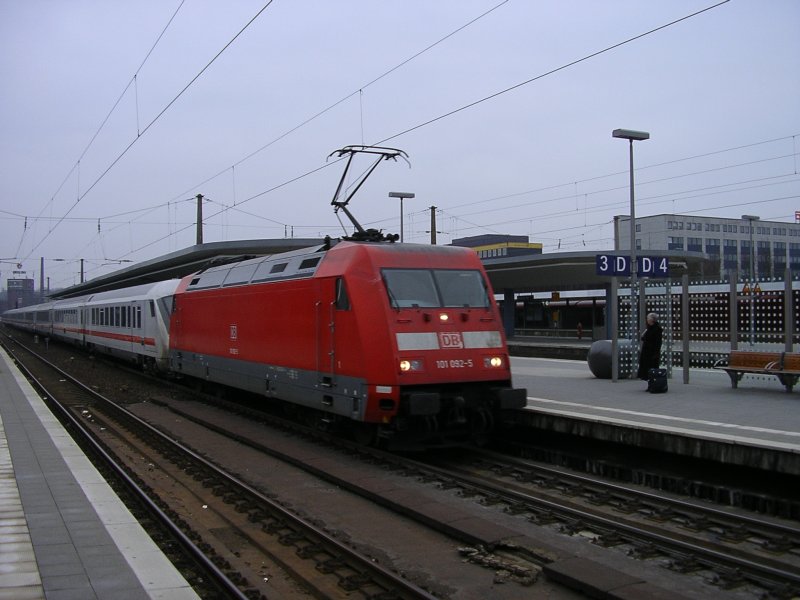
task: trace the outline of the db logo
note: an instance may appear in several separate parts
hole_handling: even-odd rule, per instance
[[[237,340],[238,338],[238,326],[235,324],[231,324],[230,327],[230,339],[233,340]]]
[[[463,342],[462,338],[461,333],[455,332],[448,333],[438,333],[440,348],[445,349],[459,348],[463,348]]]

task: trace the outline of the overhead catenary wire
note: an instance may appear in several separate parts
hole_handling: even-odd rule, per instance
[[[707,12],[729,2],[731,0],[722,0],[722,1],[680,18],[597,51],[538,75],[460,107],[378,141],[374,145],[380,145],[397,138],[478,105],[525,86],[529,84],[579,64],[657,32]]]
[[[489,204],[512,198],[560,189],[569,186],[573,186],[576,182],[568,182],[479,200],[448,207],[448,211],[480,204],[481,210],[470,213],[459,213],[457,216],[466,222],[465,217],[472,215],[483,215],[526,207],[532,207],[561,202],[574,197],[573,193],[518,204],[490,207]],[[756,189],[784,183],[792,183],[792,173],[747,179],[711,186],[685,189],[656,196],[646,196],[639,199],[644,203],[655,204],[654,200],[684,195],[679,201],[703,196],[702,195],[686,196],[685,195],[710,190],[722,190],[726,193]],[[78,217],[66,219],[73,222],[89,222],[100,221],[114,226],[106,232],[113,232],[116,226],[131,224],[131,220],[118,220],[130,215],[144,216],[164,207],[164,203],[103,216],[98,219],[91,217]],[[661,183],[722,170],[757,164],[763,162],[785,158],[790,155],[782,154],[763,159],[674,175],[669,177],[640,181],[641,186],[654,183]],[[642,170],[725,153],[788,139],[793,136],[785,136],[744,145],[736,146],[676,159],[652,165],[643,166]],[[232,210],[269,221],[273,221],[266,217],[259,217],[254,213],[241,210],[241,203],[233,206],[215,201],[222,209],[206,218],[211,219],[227,210]],[[627,189],[625,185],[584,191],[581,195],[585,197]],[[578,180],[578,183],[602,180],[621,173],[611,173]],[[194,205],[196,198],[185,198],[168,204],[175,207],[181,203]],[[25,219],[24,215],[8,211],[0,210],[0,214],[8,214],[10,218]],[[327,226],[321,225],[295,225],[294,228],[317,229]],[[612,205],[623,206],[619,202],[611,205],[595,205],[593,209],[605,209]],[[394,217],[369,222],[368,225],[377,225]],[[427,215],[428,211],[424,209],[412,214]],[[482,228],[477,223],[468,222],[474,228]],[[732,188],[752,183],[761,183],[745,187]],[[39,220],[53,220],[57,217],[40,218]],[[275,190],[270,189],[260,193],[265,194]],[[529,217],[521,217],[517,222],[527,219]],[[277,222],[282,228],[286,223]],[[486,230],[495,231],[487,225]],[[161,222],[147,223],[140,224],[158,224]],[[293,182],[287,182],[280,185],[287,185]]]
[[[30,257],[52,233],[59,225],[77,206],[107,174],[127,153],[136,143],[177,101],[203,74],[268,7],[272,4],[274,0],[269,0],[231,39],[178,93],[137,135],[111,163],[100,174],[94,181],[76,200],[63,216],[31,250],[26,259]]]
[[[715,4],[597,51],[507,88],[395,134],[374,144],[378,145],[439,121],[482,103],[498,97],[555,73],[566,69],[657,32],[702,14],[729,2],[729,0],[723,0]],[[357,93],[362,89],[386,76],[449,37],[493,11],[506,2],[501,3],[409,58],[353,92],[341,100],[287,132],[235,164],[235,167],[275,142]],[[233,42],[273,1],[269,1],[242,29],[184,88],[143,130],[144,134]],[[122,158],[141,136],[137,136],[65,213],[64,217],[68,216],[77,205]],[[313,169],[284,183],[253,195],[237,204],[243,204],[305,177],[323,168]],[[28,256],[34,252],[61,222],[60,220],[52,227],[41,241],[33,248]],[[204,181],[201,185],[205,184],[228,170],[226,169]],[[189,192],[183,192],[182,196]]]
[[[255,198],[257,198],[264,195],[283,187],[284,184],[280,184],[269,189],[252,196],[243,201],[245,202],[249,201]],[[315,172],[317,170],[311,170],[313,171],[308,171],[304,176]],[[222,209],[225,210],[230,210],[234,207],[228,205],[227,209]],[[235,201],[234,206],[239,206],[237,205],[243,203],[241,202],[236,202]],[[294,179],[286,183],[290,183],[291,181],[295,181],[300,178],[294,178]],[[208,218],[212,218],[216,215],[212,215]],[[221,212],[215,214],[219,215],[223,211],[219,211]],[[390,139],[392,138],[388,138],[386,139]],[[682,160],[684,159],[680,159],[678,160]],[[176,234],[179,232],[175,232]],[[569,183],[572,184],[572,182]]]
[[[631,37],[607,47],[533,77],[480,99],[452,110],[387,137],[373,143],[373,145],[379,146],[387,142],[427,126],[485,102],[493,99],[551,75],[623,46],[707,12],[729,2],[731,0],[722,0],[722,1],[690,14],[679,18],[640,34]],[[253,200],[285,185],[280,184],[276,186],[245,199],[240,204]],[[291,181],[296,181],[317,171],[312,170],[302,175],[294,177]]]
[[[138,67],[109,111],[99,126],[82,151],[72,167],[63,179],[61,183],[41,210],[38,216],[42,214],[49,204],[50,206],[55,198],[72,175],[77,171],[79,176],[81,162],[127,93],[133,83],[134,84],[137,76],[142,69],[172,23],[186,0],[181,0],[178,6],[175,10]],[[24,240],[20,240],[20,245],[17,250],[18,255]],[[138,100],[137,102],[137,132],[138,130]],[[78,195],[80,192],[80,187],[78,183]]]
[[[327,113],[356,95],[362,96],[364,90],[388,76],[439,45],[450,38],[482,19],[486,17],[508,2],[509,0],[502,1],[412,55],[365,83],[338,100],[297,124],[243,157],[231,165],[180,193],[178,197],[186,195],[219,177],[229,170],[241,165],[283,139]]]

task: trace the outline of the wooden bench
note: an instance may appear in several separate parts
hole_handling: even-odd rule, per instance
[[[729,357],[715,361],[714,368],[723,370],[729,375],[733,389],[737,387],[744,374],[769,375],[775,375],[788,392],[791,392],[800,377],[800,354],[784,352],[731,351]]]

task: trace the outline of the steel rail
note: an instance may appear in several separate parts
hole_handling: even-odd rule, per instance
[[[236,478],[194,451],[182,445],[142,419],[74,378],[58,367],[48,362],[45,358],[26,348],[34,356],[55,370],[62,376],[94,398],[102,402],[164,443],[181,453],[186,455],[229,485],[238,488],[266,507],[279,518],[301,530],[307,535],[314,537],[326,544],[335,552],[365,571],[374,573],[397,588],[394,592],[403,594],[407,597],[422,600],[436,600],[436,596],[397,575],[392,571],[364,556],[312,524],[302,519],[248,484]]]
[[[186,553],[203,569],[209,574],[219,589],[223,590],[232,598],[239,600],[249,600],[235,584],[208,558],[158,506],[147,494],[125,471],[95,438],[89,430],[64,406],[56,398],[32,372],[18,358],[5,342],[0,340],[0,344],[9,354],[14,359],[15,363],[35,388],[43,394],[43,399],[50,409],[56,411],[62,423],[66,421],[71,429],[79,434],[81,440],[88,444],[92,453],[102,461],[126,487],[129,492],[134,496],[179,543]],[[99,394],[88,388],[36,353],[26,348],[28,352],[74,384],[95,398],[110,402]]]
[[[784,569],[762,564],[748,559],[735,556],[697,544],[691,543],[643,528],[630,525],[578,508],[568,507],[555,501],[537,497],[520,491],[514,491],[483,478],[474,476],[454,473],[452,469],[445,469],[419,462],[420,470],[430,470],[438,473],[440,477],[470,487],[484,494],[507,499],[512,504],[526,503],[535,506],[540,506],[553,513],[567,516],[611,531],[624,533],[635,541],[654,543],[675,553],[686,556],[694,556],[708,567],[722,566],[726,568],[739,569],[749,573],[752,580],[768,585],[780,585],[789,584],[800,587],[800,573],[788,567]]]

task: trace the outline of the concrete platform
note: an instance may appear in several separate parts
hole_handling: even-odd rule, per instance
[[[198,596],[145,532],[19,372],[4,351],[0,350],[0,600],[175,599],[194,599]]]
[[[525,425],[605,440],[618,441],[638,446],[800,476],[800,389],[788,394],[776,377],[746,375],[734,390],[725,372],[705,369],[690,369],[689,383],[684,384],[682,370],[673,371],[666,394],[646,393],[646,382],[635,379],[613,381],[594,377],[585,361],[540,358],[512,357],[512,373],[515,387],[527,387],[528,401],[526,415],[521,420]]]

